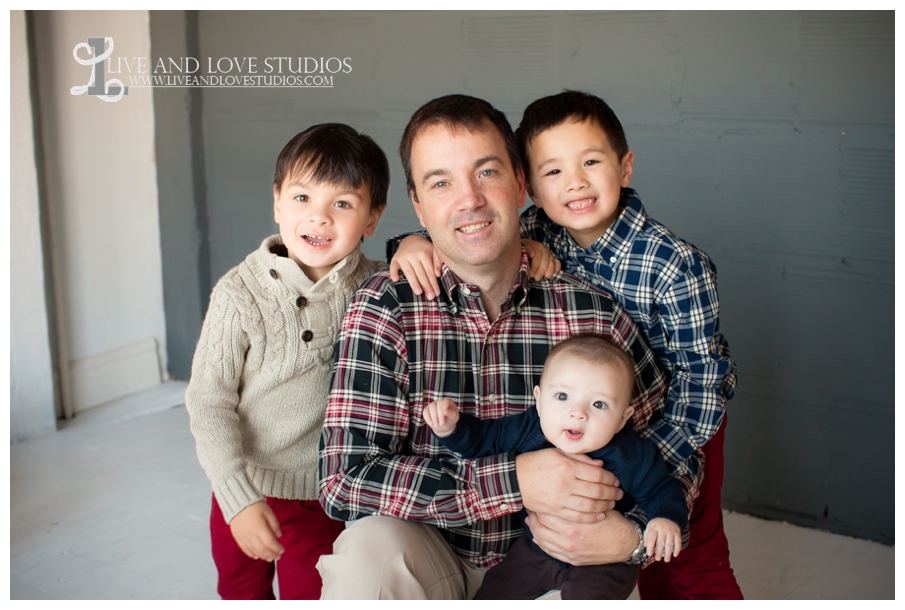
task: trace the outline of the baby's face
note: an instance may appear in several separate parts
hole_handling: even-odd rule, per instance
[[[582,454],[594,451],[606,446],[625,424],[633,411],[630,405],[633,386],[633,380],[627,369],[619,364],[601,364],[588,361],[567,352],[557,355],[553,361],[547,363],[542,381],[534,390],[542,430],[546,439],[563,452],[573,454]]]

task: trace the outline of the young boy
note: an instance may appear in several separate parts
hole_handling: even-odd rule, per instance
[[[635,191],[630,188],[634,156],[628,148],[621,123],[604,100],[585,93],[569,91],[535,101],[526,110],[516,135],[527,170],[528,193],[536,205],[522,214],[522,236],[545,244],[562,262],[565,270],[612,293],[641,330],[662,367],[673,376],[663,417],[654,417],[642,434],[657,444],[671,472],[682,480],[689,500],[694,502],[689,524],[689,544],[694,550],[668,565],[655,564],[642,571],[638,585],[643,598],[741,599],[741,593],[730,567],[720,505],[722,479],[725,402],[735,394],[736,368],[720,330],[716,270],[706,253],[679,238],[647,214]],[[416,274],[394,260],[391,269],[402,268],[410,282]],[[431,259],[421,254],[407,256],[421,266]],[[403,247],[418,239],[411,237]]]
[[[624,426],[634,412],[631,401],[634,384],[634,364],[626,353],[602,337],[591,335],[576,335],[557,344],[549,353],[538,385],[534,389],[537,409],[495,420],[482,420],[470,414],[460,413],[451,398],[433,402],[423,410],[423,418],[444,446],[468,458],[481,458],[512,451],[518,454],[553,446],[567,454],[584,454],[603,461],[605,467],[618,477],[625,495],[616,508],[623,511],[639,505],[650,518],[644,534],[648,555],[659,561],[678,556],[681,549],[681,531],[687,523],[688,511],[682,486],[678,480],[670,476],[656,446]],[[571,566],[550,557],[528,539],[532,535],[526,524],[527,537],[515,542],[503,561],[488,571],[475,599],[534,599],[553,589],[560,589],[562,599],[626,599],[634,588],[639,569],[638,565],[618,564],[591,566]]]
[[[317,501],[317,451],[329,388],[336,335],[343,315],[356,288],[384,265],[363,258],[359,242],[372,235],[388,201],[389,167],[385,154],[371,138],[341,124],[316,125],[295,136],[279,154],[273,184],[274,218],[280,229],[216,284],[194,358],[186,400],[199,459],[213,485],[211,521],[212,552],[218,571],[218,593],[225,599],[273,599],[274,562],[278,573],[281,599],[319,599],[322,581],[314,565],[322,554],[328,553],[345,524],[329,519]]]

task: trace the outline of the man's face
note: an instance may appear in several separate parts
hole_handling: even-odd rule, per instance
[[[412,197],[414,207],[422,226],[428,230],[439,258],[464,279],[468,278],[471,271],[486,269],[502,261],[520,246],[518,209],[524,205],[526,196],[523,173],[514,171],[501,134],[491,126],[473,133],[463,128],[452,130],[442,124],[424,128],[414,139],[411,156],[411,169],[415,187]]]
[[[571,454],[584,454],[598,450],[607,445],[623,427],[633,412],[631,404],[633,380],[626,367],[616,363],[603,364],[589,361],[567,352],[558,354],[553,361],[546,364],[540,386],[535,387],[534,393],[542,430],[546,439],[563,452]]]

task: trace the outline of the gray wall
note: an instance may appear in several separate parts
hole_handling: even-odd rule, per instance
[[[203,89],[203,110],[192,125],[201,135],[190,152],[203,160],[204,202],[167,203],[161,186],[161,206],[204,206],[206,215],[196,228],[208,239],[209,285],[273,232],[270,184],[276,154],[291,136],[315,122],[344,121],[371,134],[389,154],[393,172],[389,208],[365,252],[380,258],[385,237],[417,227],[395,151],[405,122],[419,105],[439,95],[458,92],[484,97],[505,111],[515,126],[528,102],[566,87],[588,90],[605,98],[621,118],[636,156],[634,183],[650,213],[711,255],[719,269],[723,329],[739,365],[740,391],[729,407],[724,505],[750,513],[894,543],[894,351],[891,339],[894,322],[894,13],[784,12],[500,13],[201,13],[189,31],[202,57],[284,56],[351,57],[352,73],[337,75],[333,89]],[[184,113],[157,115],[158,139],[168,129],[184,129]],[[184,220],[162,222],[163,235],[185,233]],[[199,289],[190,272],[174,283],[185,293]],[[154,54],[171,54],[152,26]],[[189,258],[176,260],[197,270],[200,263]]]

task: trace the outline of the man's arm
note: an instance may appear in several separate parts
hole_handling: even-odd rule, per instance
[[[392,281],[383,273],[369,279],[354,297],[341,328],[331,390],[322,434],[319,469],[320,481],[319,499],[326,511],[334,518],[347,521],[374,514],[379,514],[429,523],[446,528],[453,528],[511,513],[519,507],[512,457],[496,456],[474,460],[460,459],[441,448],[415,411],[408,395],[409,376],[407,347],[400,319],[402,314]]]

